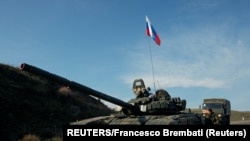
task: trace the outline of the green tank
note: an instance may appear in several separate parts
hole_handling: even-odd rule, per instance
[[[135,97],[127,102],[128,104],[133,106],[133,109],[121,106],[118,105],[117,112],[108,116],[104,116],[87,119],[71,123],[71,125],[203,125],[204,123],[202,118],[200,114],[193,113],[192,114],[190,110],[186,109],[186,100],[182,99],[179,97],[171,97],[167,91],[163,89],[156,90],[155,94],[150,93],[150,87],[146,88],[143,79],[135,79],[133,83],[133,87],[132,87]]]
[[[159,89],[154,93],[150,93],[150,87],[146,88],[143,79],[135,79],[132,88],[135,98],[130,99],[127,103],[119,99],[106,94],[95,90],[88,87],[72,81],[66,79],[57,75],[53,74],[41,69],[25,63],[22,63],[20,68],[24,71],[28,71],[28,72],[43,76],[51,80],[70,87],[83,93],[99,98],[117,105],[116,112],[110,115],[91,118],[73,122],[68,124],[73,125],[203,125],[204,121],[202,118],[201,114],[193,113],[190,110],[186,109],[186,100],[179,97],[171,97],[167,91],[163,89]]]

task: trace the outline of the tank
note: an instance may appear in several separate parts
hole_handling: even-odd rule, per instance
[[[159,89],[154,92],[156,93],[151,93],[150,87],[146,87],[142,78],[134,79],[133,83],[132,90],[134,94],[134,98],[130,99],[127,103],[122,100],[98,91],[88,87],[62,77],[51,73],[34,66],[30,65],[26,63],[22,63],[20,67],[22,71],[25,71],[41,76],[45,77],[60,84],[65,85],[71,88],[79,91],[83,94],[87,94],[117,105],[117,107],[114,113],[110,115],[91,118],[78,121],[74,121],[69,125],[203,125],[204,121],[200,115],[202,114],[192,113],[190,109],[186,109],[186,100],[179,97],[172,97],[167,91],[163,89]]]

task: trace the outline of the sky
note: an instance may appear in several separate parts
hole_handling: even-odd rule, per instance
[[[134,79],[142,78],[145,82],[146,87],[150,87],[153,94],[156,89],[165,89],[173,97],[179,97],[187,101],[186,108],[198,108],[204,98],[225,98],[231,101],[232,110],[245,111],[250,110],[250,27],[250,0],[244,0],[138,0],[39,0],[0,0],[0,63],[19,67],[23,62],[40,68],[101,92],[126,102],[135,97],[132,91],[132,84]],[[153,39],[146,35],[146,15],[161,39],[160,47],[155,43]],[[111,107],[116,106],[106,102]]]

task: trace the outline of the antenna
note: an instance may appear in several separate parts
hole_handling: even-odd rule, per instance
[[[159,87],[160,89],[161,87],[159,81],[157,79],[157,83]]]
[[[151,62],[152,70],[153,78],[154,88],[155,93],[156,91],[155,82],[154,73],[154,69],[152,55],[150,43],[150,39],[148,37],[149,41],[149,46],[150,54]]]

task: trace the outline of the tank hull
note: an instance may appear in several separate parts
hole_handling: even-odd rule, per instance
[[[115,115],[97,117],[93,118],[86,119],[75,122],[70,123],[70,125],[203,125],[203,121],[201,120],[200,115],[191,113],[180,113],[182,114],[172,115],[153,115],[129,116],[113,116]]]

